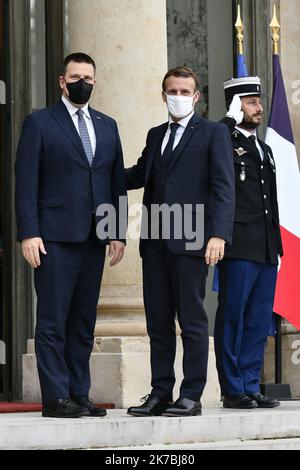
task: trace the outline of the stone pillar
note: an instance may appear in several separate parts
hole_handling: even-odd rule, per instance
[[[92,106],[116,119],[119,127],[124,153],[125,166],[134,165],[144,146],[147,132],[150,128],[166,120],[166,111],[162,103],[160,95],[162,76],[167,72],[166,7],[165,2],[158,0],[151,1],[143,0],[84,0],[71,0],[69,15],[69,52],[82,51],[91,55],[97,63],[97,83],[94,93]],[[96,336],[129,336],[146,334],[144,321],[141,282],[141,263],[138,251],[138,241],[128,241],[125,258],[118,267],[111,269],[107,263],[103,281],[98,320],[96,328]],[[142,191],[134,191],[129,198],[129,204],[141,202]]]
[[[162,103],[160,94],[162,78],[167,68],[166,6],[163,0],[130,0],[71,0],[69,15],[69,52],[82,51],[88,53],[95,59],[97,66],[97,84],[94,92],[92,106],[116,119],[118,125],[123,146],[125,166],[129,167],[136,162],[144,146],[147,132],[150,128],[166,120],[166,110]],[[131,400],[135,401],[140,394],[149,392],[150,384],[143,385],[149,377],[149,348],[143,310],[141,264],[138,248],[138,240],[129,240],[123,262],[117,268],[110,268],[107,262],[101,291],[96,329],[95,353],[92,359],[92,370],[95,369],[93,395],[104,402],[113,401],[118,406],[127,406]],[[129,193],[129,205],[141,202],[142,190]],[[103,389],[104,380],[109,374],[110,378]],[[145,366],[148,372],[145,377]]]

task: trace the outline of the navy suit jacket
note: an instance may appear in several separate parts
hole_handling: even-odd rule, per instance
[[[172,161],[166,172],[163,202],[170,206],[176,203],[181,205],[192,204],[192,213],[196,213],[198,204],[204,204],[204,244],[201,250],[192,250],[186,251],[186,243],[191,241],[183,236],[180,240],[173,238],[167,241],[168,247],[172,253],[190,255],[203,256],[208,240],[213,237],[219,237],[231,243],[235,203],[235,192],[234,169],[232,158],[232,144],[228,128],[223,124],[217,123],[201,118],[195,114],[191,119],[178,145],[173,152]],[[168,122],[150,130],[147,137],[146,147],[136,165],[126,170],[127,184],[127,189],[134,189],[145,188],[143,204],[148,208],[151,203],[151,174],[154,157],[168,128]],[[143,240],[141,240],[140,251],[143,256]]]
[[[118,196],[126,196],[126,186],[122,150],[116,122],[107,116],[89,107],[97,139],[96,150],[92,166],[88,162],[81,140],[67,109],[61,100],[56,105],[28,115],[24,121],[22,134],[18,145],[16,167],[16,196],[17,234],[18,240],[40,236],[44,241],[67,242],[83,242],[88,238],[93,215],[100,204],[114,204],[118,213]],[[119,229],[118,225],[115,239],[125,238],[118,234]],[[103,243],[109,243],[107,238]]]

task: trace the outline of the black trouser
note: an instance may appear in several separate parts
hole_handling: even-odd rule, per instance
[[[35,340],[37,362],[43,402],[64,398],[74,395],[88,395],[91,383],[90,378],[89,362],[94,342],[94,330],[96,319],[96,310],[99,296],[99,292],[105,258],[105,247],[96,236],[94,223],[89,237],[84,243],[65,243],[45,242],[46,256],[42,256],[41,267],[35,270],[35,284],[37,296],[37,320]]]
[[[151,350],[152,394],[168,400],[172,399],[172,393],[175,382],[174,365],[176,350],[176,338],[175,321],[176,313],[182,331],[183,351],[184,351],[183,362],[184,379],[181,385],[180,396],[196,401],[200,399],[206,383],[207,375],[208,349],[208,321],[203,305],[205,294],[206,279],[208,270],[204,258],[190,256],[174,255],[168,249],[165,241],[144,241],[143,256],[143,268],[144,298],[148,333],[150,338]]]

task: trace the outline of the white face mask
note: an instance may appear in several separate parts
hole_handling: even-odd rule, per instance
[[[176,118],[184,118],[190,114],[191,114],[194,108],[194,98],[196,94],[196,93],[191,97],[168,95],[165,93],[167,97],[167,106],[170,114]]]

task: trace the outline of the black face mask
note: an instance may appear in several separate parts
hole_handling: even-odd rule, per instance
[[[84,79],[81,79],[76,82],[66,83],[67,88],[69,93],[69,98],[72,103],[77,104],[81,104],[79,105],[85,104],[89,101],[91,94],[93,90],[93,84],[91,84],[87,83]]]

